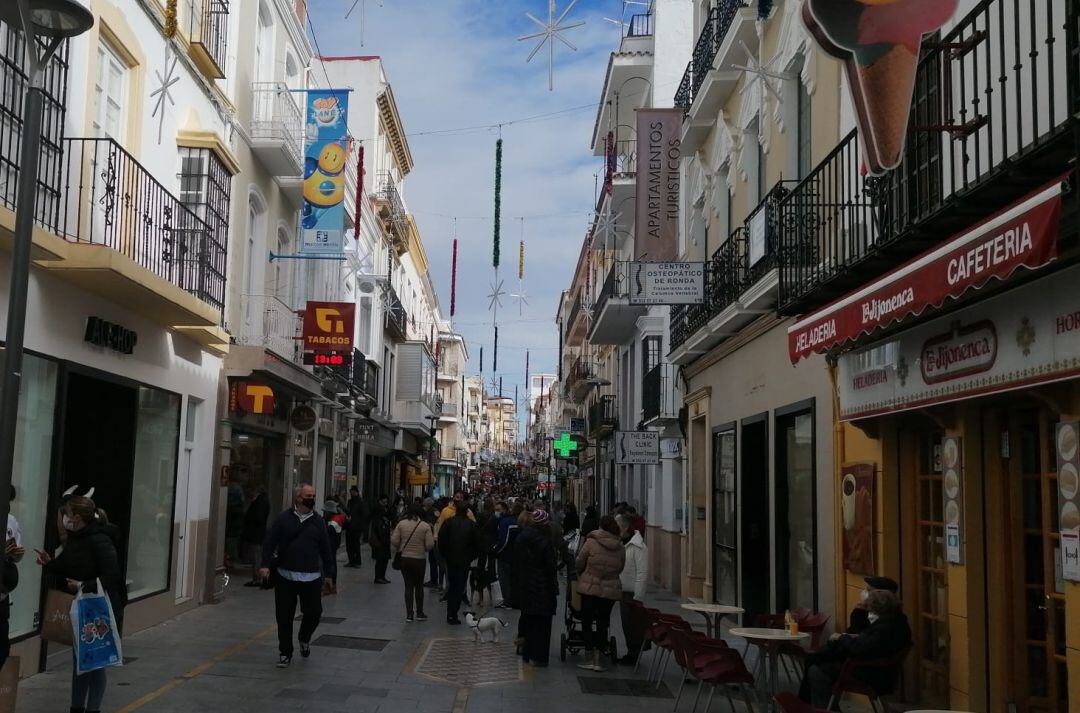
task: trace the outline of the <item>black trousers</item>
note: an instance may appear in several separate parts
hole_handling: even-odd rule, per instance
[[[294,650],[292,638],[293,630],[293,620],[295,616],[297,602],[299,601],[302,618],[298,634],[299,641],[309,643],[320,621],[322,610],[321,598],[322,590],[322,580],[318,579],[308,582],[291,581],[279,576],[275,585],[275,606],[279,643],[279,652],[284,655],[292,656]]]
[[[607,647],[610,618],[616,600],[582,594],[580,615],[582,620],[583,636],[586,642],[587,649],[591,651],[595,649],[602,650]]]
[[[389,557],[375,557],[375,574],[374,576],[375,580],[379,580],[386,579],[386,572],[389,561]]]
[[[469,569],[468,565],[460,566],[447,564],[447,619],[457,618],[462,603],[466,598],[466,589]]]
[[[362,552],[362,533],[360,529],[350,527],[346,532],[346,546],[348,561],[349,564],[359,566],[362,561],[361,550]]]
[[[426,568],[426,560],[422,558],[401,557],[401,572],[405,586],[404,596],[407,615],[411,617],[415,614],[424,614],[424,576]]]
[[[549,660],[551,631],[552,627],[552,616],[541,614],[522,614],[518,624],[525,641],[522,648],[522,655],[525,660],[541,664],[547,664]]]
[[[644,637],[644,629],[640,617],[635,616],[637,613],[632,592],[623,592],[622,599],[620,603],[620,616],[622,629],[629,654],[636,657],[640,651]]]

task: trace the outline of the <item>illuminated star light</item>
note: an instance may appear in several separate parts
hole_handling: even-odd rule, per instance
[[[176,105],[170,91],[173,85],[180,81],[180,77],[173,77],[178,57],[172,54],[170,45],[166,45],[165,66],[165,74],[154,70],[160,86],[150,93],[150,97],[157,97],[151,116],[159,118],[158,144],[160,145],[162,140],[163,124],[165,113],[165,102],[167,101],[172,106]]]
[[[500,280],[497,282],[491,282],[491,291],[488,295],[489,301],[489,310],[494,310],[502,306],[501,298],[506,294],[505,290],[503,289],[504,281]]]
[[[618,222],[622,215],[621,212],[608,213],[598,216],[594,224],[594,231],[603,237],[606,245],[608,239],[618,234],[620,226]]]
[[[523,288],[519,288],[519,293],[513,293],[509,296],[518,300],[519,306],[519,317],[523,315],[523,305],[529,305],[527,292]]]
[[[585,25],[584,21],[566,24],[562,24],[566,17],[576,4],[577,0],[573,0],[556,20],[556,0],[548,0],[549,14],[547,23],[540,20],[530,13],[526,12],[526,16],[543,30],[519,37],[518,41],[540,38],[540,41],[529,55],[526,62],[530,62],[546,44],[548,49],[549,92],[554,90],[554,44],[557,39],[573,51],[577,51],[577,47],[568,41],[562,34],[567,31]]]
[[[783,98],[781,94],[773,85],[770,79],[781,81],[791,79],[788,75],[775,71],[774,64],[782,58],[778,54],[767,62],[763,64],[750,50],[744,42],[740,42],[748,58],[746,65],[732,65],[736,68],[751,76],[745,88],[747,91],[757,85],[759,96],[759,120],[764,112],[767,95],[771,93],[779,106],[783,106]]]

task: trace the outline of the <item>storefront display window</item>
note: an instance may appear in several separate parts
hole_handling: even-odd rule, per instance
[[[131,599],[168,589],[170,574],[174,495],[176,479],[181,397],[177,395],[148,387],[139,387],[137,420],[127,568],[129,595]]]
[[[42,548],[48,526],[53,528],[56,520],[48,516],[48,498],[57,386],[58,364],[25,353],[23,365],[12,482],[16,489],[16,498],[11,504],[11,512],[20,527],[22,545],[28,552],[20,564],[21,576],[18,588],[11,596],[10,635],[11,639],[34,632],[38,623],[42,579],[33,559],[33,548]]]
[[[814,427],[812,410],[779,417],[777,431],[779,449],[777,467],[777,592],[779,609],[809,608],[816,611],[816,566],[814,462]]]

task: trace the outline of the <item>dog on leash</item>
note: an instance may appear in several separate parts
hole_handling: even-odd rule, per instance
[[[484,606],[484,596],[486,591],[489,606],[493,603],[492,581],[489,572],[484,568],[477,566],[473,566],[470,570],[470,575],[469,579],[470,587],[470,603],[476,597],[476,604],[480,606]]]
[[[483,641],[485,632],[490,632],[492,637],[490,642],[498,643],[500,634],[500,629],[508,627],[507,623],[496,617],[482,617],[478,618],[474,612],[465,612],[465,623],[473,633],[475,643],[479,643]]]

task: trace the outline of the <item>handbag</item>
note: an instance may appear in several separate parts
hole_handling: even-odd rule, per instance
[[[402,565],[402,551],[407,547],[418,528],[419,529],[420,525],[425,524],[421,521],[418,521],[414,529],[410,534],[405,544],[394,556],[392,562],[392,568],[395,570],[400,570]]]
[[[72,607],[76,596],[60,590],[51,589],[47,592],[42,621],[41,638],[47,641],[68,646],[73,646],[71,615]]]
[[[97,579],[97,592],[85,592],[84,582],[80,584],[78,593],[71,607],[71,620],[74,645],[76,671],[79,675],[104,668],[123,665],[121,638],[117,629],[117,622],[111,602],[105,593],[100,579]]]

